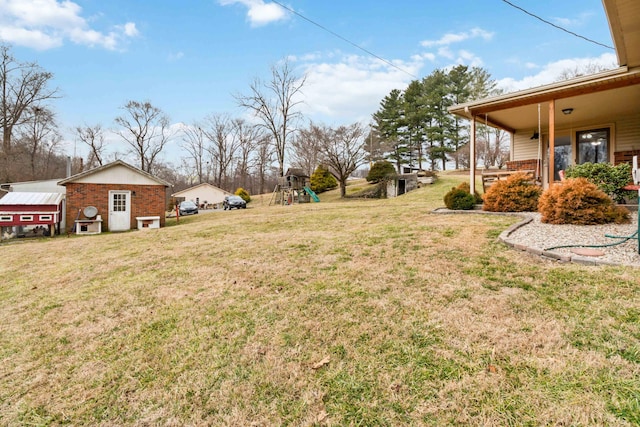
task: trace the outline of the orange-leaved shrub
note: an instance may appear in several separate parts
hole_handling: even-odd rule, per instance
[[[542,222],[554,224],[577,224],[582,225],[616,223],[625,223],[630,221],[629,213],[625,208],[615,205],[610,197],[596,186],[585,178],[571,178],[550,187],[541,196],[539,202],[539,210]]]
[[[512,175],[505,180],[495,182],[486,192],[483,197],[484,201],[483,210],[494,212],[518,212],[537,211],[538,200],[542,191],[540,187],[531,182],[531,178],[530,174],[520,172]]]

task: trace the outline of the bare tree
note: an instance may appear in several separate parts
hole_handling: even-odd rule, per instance
[[[264,127],[271,135],[278,163],[278,174],[283,177],[286,151],[289,138],[295,130],[294,122],[302,114],[295,108],[303,101],[296,99],[305,83],[306,77],[300,78],[294,74],[288,62],[284,61],[278,66],[271,66],[271,81],[263,82],[256,78],[250,87],[250,95],[235,95],[239,105],[251,111],[261,121],[260,126]]]
[[[11,53],[9,45],[0,45],[0,129],[2,129],[2,159],[3,163],[0,168],[4,170],[3,180],[10,180],[9,161],[12,149],[12,138],[15,128],[31,120],[36,107],[51,99],[57,98],[57,89],[48,89],[48,83],[53,77],[52,73],[46,72],[35,63],[28,63],[18,62]]]
[[[209,164],[205,157],[207,153],[206,147],[205,135],[200,123],[194,123],[193,125],[184,127],[182,131],[183,136],[181,146],[189,154],[188,163],[197,176],[197,181],[199,184],[208,181],[209,169]]]
[[[243,119],[235,119],[232,123],[234,135],[234,139],[237,141],[238,147],[237,167],[236,174],[239,178],[239,184],[242,188],[247,189],[247,181],[249,177],[250,162],[258,141],[262,136],[262,129],[257,126],[249,124]]]
[[[319,148],[320,143],[319,138],[320,135],[313,131],[314,127],[312,123],[311,123],[309,128],[300,130],[296,138],[292,142],[292,154],[293,160],[292,164],[296,167],[301,168],[309,177],[313,173],[318,164],[319,154],[320,149]]]
[[[476,150],[476,160],[482,160],[485,168],[488,169],[493,166],[501,168],[505,165],[509,156],[508,133],[500,129],[480,124],[479,126]]]
[[[20,126],[20,130],[17,135],[19,140],[24,146],[28,154],[31,179],[37,179],[43,176],[47,176],[49,162],[53,154],[53,150],[61,140],[53,112],[48,109],[41,107],[32,107],[32,111],[28,113],[29,121]]]
[[[101,124],[97,124],[92,126],[87,125],[75,127],[75,136],[83,143],[89,147],[89,152],[85,168],[89,169],[103,165],[103,160],[105,145],[104,133]]]
[[[50,89],[46,86],[53,77],[52,73],[46,72],[35,63],[22,63],[15,60],[10,51],[9,46],[0,45],[0,84],[1,88],[0,111],[0,126],[3,131],[3,141],[2,148],[5,153],[11,153],[11,138],[14,127],[29,120],[29,115],[35,111],[35,107],[48,100],[57,97],[57,89]]]
[[[227,180],[229,168],[235,156],[238,145],[238,141],[233,138],[233,128],[231,119],[226,114],[214,114],[207,117],[204,124],[203,133],[210,142],[207,146],[207,151],[210,153],[212,161],[217,172],[215,183],[216,186],[223,188],[227,185]]]
[[[127,114],[115,118],[115,122],[124,129],[115,132],[120,136],[129,144],[140,165],[140,169],[147,172],[151,172],[157,157],[161,153],[171,136],[169,128],[169,118],[158,108],[154,106],[149,102],[128,101],[123,108]]]
[[[256,173],[257,173],[259,182],[259,194],[264,194],[265,192],[266,177],[268,168],[272,164],[274,152],[273,151],[273,145],[270,140],[270,135],[264,133],[257,141],[254,161]]]
[[[616,63],[607,64],[603,64],[592,62],[587,62],[589,63],[577,65],[573,68],[568,68],[563,70],[557,78],[556,81],[562,81],[587,75],[594,74],[604,71],[612,69],[616,67]]]
[[[341,126],[336,129],[324,127],[315,126],[315,130],[319,135],[321,159],[322,163],[326,165],[339,182],[341,195],[344,199],[346,195],[346,183],[348,178],[358,167],[366,162],[366,152],[364,149],[365,142],[364,138],[365,132],[363,126],[358,123],[346,126]]]

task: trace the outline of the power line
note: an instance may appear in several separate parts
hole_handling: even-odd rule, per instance
[[[413,78],[417,79],[418,77],[404,69],[383,58],[378,55],[355,43],[337,33],[318,23],[310,19],[296,11],[285,5],[275,0],[270,0],[274,3],[287,10],[293,14],[316,26],[324,31],[329,33],[334,36],[364,52],[380,60],[386,64],[412,77]]]
[[[523,8],[518,6],[507,0],[501,0],[505,3],[539,20],[560,30],[587,41],[612,50],[616,50],[611,46],[609,46],[586,37],[566,29],[553,23],[542,18],[528,11]]]

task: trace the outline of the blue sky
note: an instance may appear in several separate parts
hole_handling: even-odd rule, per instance
[[[429,75],[435,69],[460,64],[485,67],[500,86],[513,91],[554,81],[562,70],[589,63],[615,66],[614,51],[556,29],[499,0],[393,1],[281,0],[284,5],[404,70],[387,64],[267,0],[189,0],[181,2],[165,0],[0,0],[0,39],[12,45],[15,57],[23,61],[35,61],[55,75],[53,83],[64,97],[51,103],[64,130],[84,124],[114,128],[114,118],[122,113],[121,106],[129,100],[148,101],[168,114],[173,124],[195,122],[212,113],[246,114],[237,108],[233,95],[247,93],[254,78],[269,79],[270,67],[287,57],[299,75],[307,74],[303,109],[307,118],[333,125],[369,120],[382,98],[395,88],[403,90],[411,80]],[[512,0],[524,9],[572,32],[610,46],[612,42],[601,0]],[[174,148],[164,160],[176,162],[179,152]],[[71,154],[73,143],[67,135],[67,150]]]

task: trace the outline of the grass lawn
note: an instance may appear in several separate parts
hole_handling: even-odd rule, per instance
[[[640,425],[640,271],[629,268],[560,264],[508,249],[495,238],[517,219],[508,216],[431,214],[429,210],[442,205],[443,194],[466,176],[443,175],[438,183],[390,200],[339,200],[336,194],[321,194],[322,203],[270,207],[258,198],[245,210],[216,212],[168,220],[167,228],[117,234],[18,241],[0,244],[0,425],[229,425],[233,426],[314,425],[395,426],[399,425],[572,426]]]

